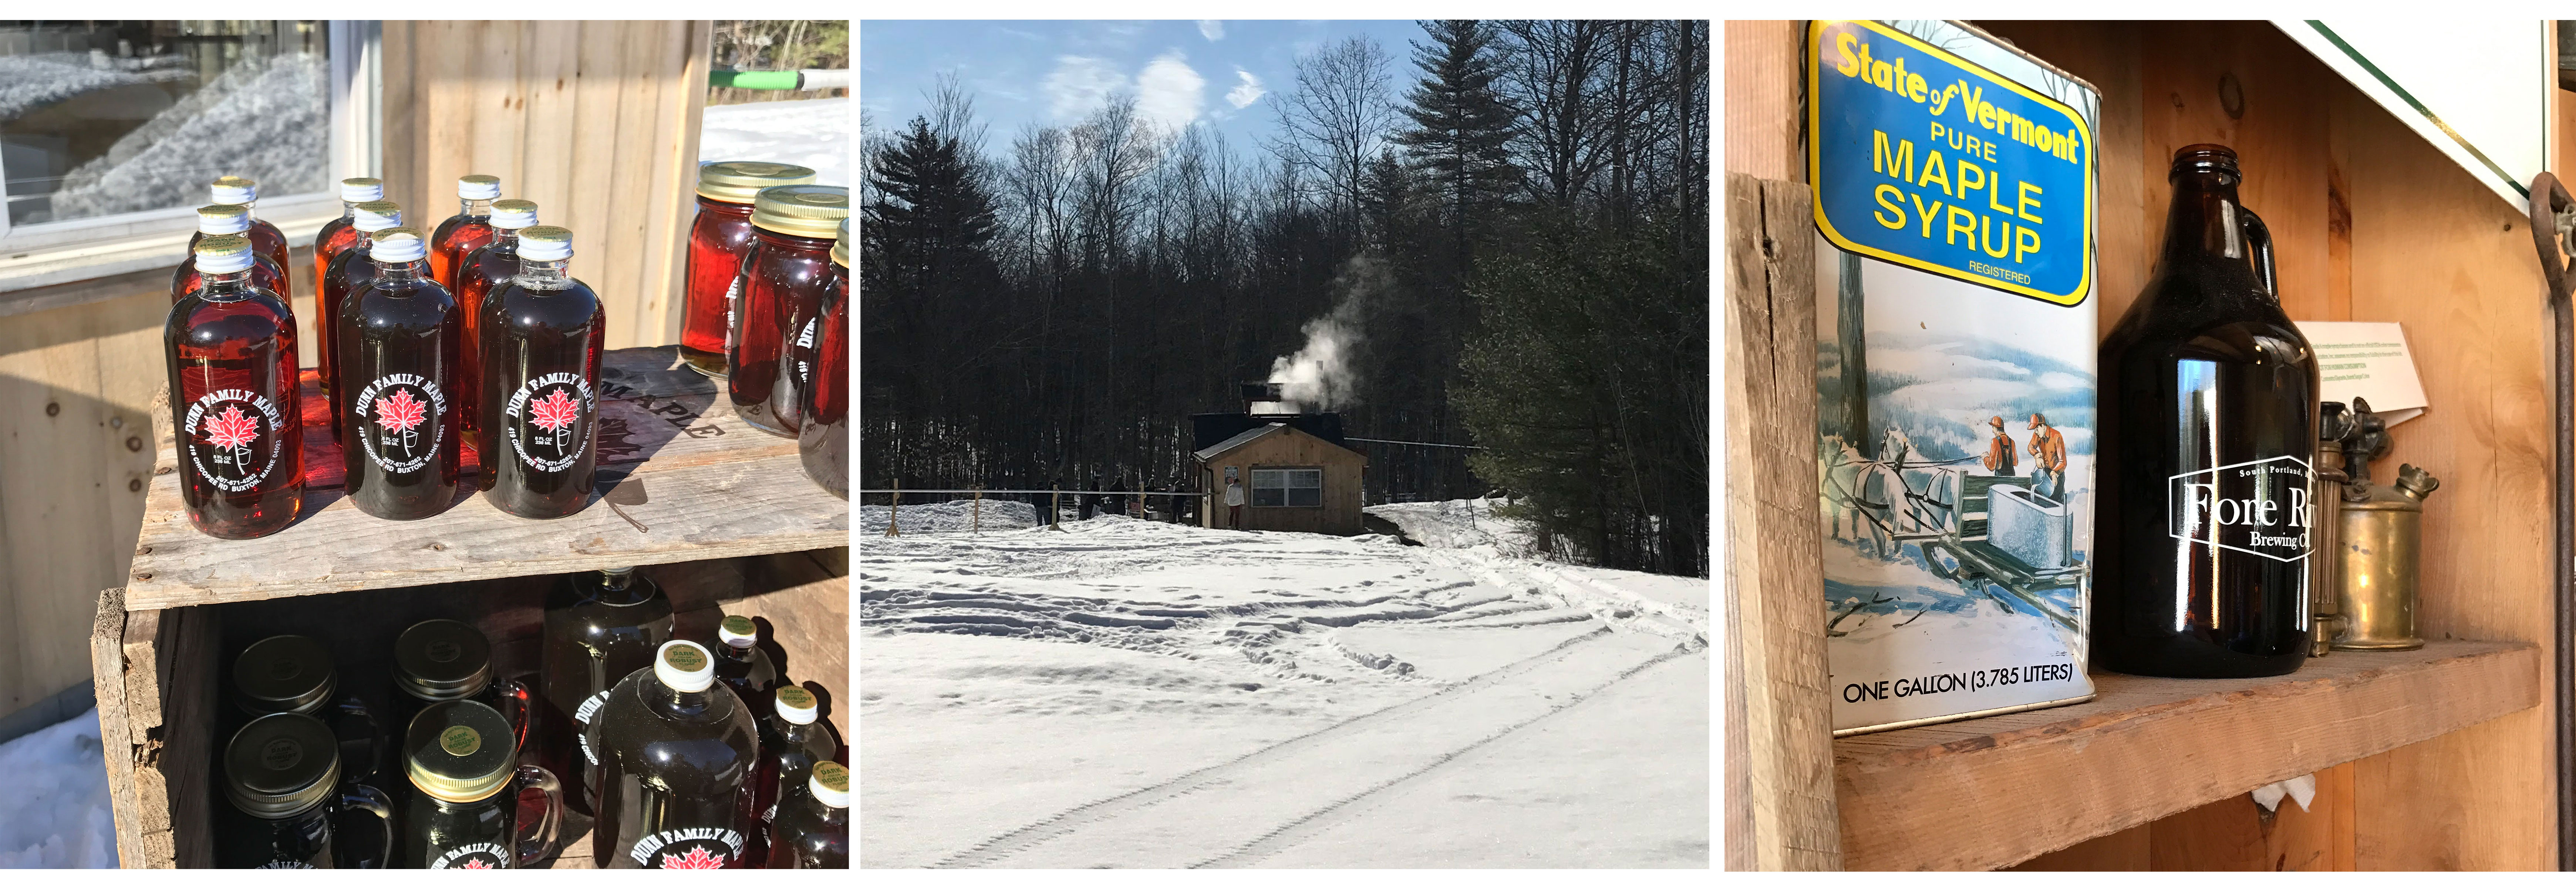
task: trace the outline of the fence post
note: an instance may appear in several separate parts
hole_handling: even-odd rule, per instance
[[[1062,531],[1058,522],[1061,512],[1061,493],[1060,486],[1051,485],[1052,488],[1048,530],[1058,532]]]
[[[975,488],[971,513],[973,523],[972,534],[980,534],[980,516],[981,488],[980,483]]]
[[[893,479],[892,498],[889,509],[889,526],[886,532],[886,537],[894,537],[899,536],[898,520],[900,501],[900,478]]]

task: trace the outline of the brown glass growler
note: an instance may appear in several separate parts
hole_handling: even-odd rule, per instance
[[[256,217],[256,206],[259,196],[258,183],[250,178],[227,175],[210,182],[210,205],[240,205],[249,219],[247,229],[240,232],[252,242],[255,254],[271,263],[280,274],[281,285],[275,290],[292,304],[291,277],[285,274],[290,268],[290,250],[283,232],[272,223]]]
[[[436,280],[452,294],[459,291],[456,275],[467,255],[473,250],[489,243],[494,234],[491,203],[501,195],[499,178],[489,175],[467,175],[459,178],[456,188],[460,203],[460,212],[441,222],[429,236],[431,278]]]
[[[637,670],[651,668],[655,651],[671,638],[673,622],[671,603],[652,581],[629,567],[570,574],[548,599],[543,625],[541,680],[540,760],[564,779],[568,802],[585,814],[596,812],[599,765],[586,727],[616,684]]]
[[[345,409],[340,440],[345,452],[346,488],[350,503],[369,515],[392,520],[420,519],[443,513],[457,497],[460,473],[458,407],[453,398],[460,359],[461,326],[453,299],[426,273],[424,240],[409,228],[390,228],[373,234],[369,254],[378,273],[346,300],[337,325]]]
[[[410,869],[516,869],[545,860],[558,845],[564,811],[562,788],[554,775],[542,768],[518,763],[511,725],[488,704],[458,700],[431,704],[415,715],[407,728],[402,751],[409,788],[402,810],[400,867]],[[530,808],[522,795],[537,792],[537,817],[522,816]]]
[[[363,698],[342,691],[333,655],[321,641],[301,635],[277,635],[254,642],[235,657],[232,667],[230,701],[245,720],[282,712],[311,716],[324,723],[339,745],[342,769],[348,780],[365,781],[383,767],[387,733],[401,728],[384,724],[379,713]]]
[[[586,507],[595,487],[596,395],[605,331],[604,309],[590,287],[566,273],[573,232],[561,227],[537,226],[519,231],[520,272],[483,302],[481,330],[483,379],[478,450],[491,485],[483,494],[494,507],[523,518],[549,519],[572,515]]]
[[[165,323],[165,352],[178,456],[179,491],[192,526],[211,536],[230,539],[258,538],[291,525],[300,511],[304,477],[295,321],[291,309],[280,295],[249,284],[246,273],[254,264],[250,242],[238,236],[218,236],[200,242],[194,256],[206,278],[203,286],[171,307]]]
[[[464,324],[458,394],[461,418],[469,442],[481,452],[481,403],[483,387],[481,345],[482,308],[494,289],[516,276],[522,263],[517,253],[517,231],[537,225],[537,204],[526,200],[502,200],[491,203],[491,239],[467,252],[454,275],[452,291],[459,305],[459,319]],[[478,488],[488,490],[494,479],[487,471],[479,477]]]
[[[817,172],[800,166],[754,161],[728,161],[701,165],[697,189],[698,211],[691,230],[685,265],[683,331],[679,352],[682,360],[697,372],[719,380],[726,377],[728,334],[733,324],[733,303],[742,284],[742,261],[753,245],[752,205],[759,191],[772,186],[812,184]]]
[[[2226,678],[2282,675],[2301,667],[2311,636],[2307,588],[2319,371],[2312,348],[2280,307],[2269,234],[2260,219],[2239,204],[2236,155],[2225,147],[2201,143],[2178,151],[2169,176],[2174,191],[2162,253],[2146,288],[2101,345],[2097,457],[2102,469],[2095,541],[2091,633],[2100,667],[2117,672],[2170,677]]]
[[[758,747],[749,708],[715,679],[713,658],[699,644],[673,639],[659,648],[654,666],[631,673],[615,687],[591,724],[603,771],[593,844],[595,859],[606,868],[717,869],[744,866],[754,819],[750,812],[752,778]]]
[[[848,400],[851,383],[848,369],[849,259],[849,220],[844,218],[832,254],[831,280],[823,292],[823,305],[812,327],[816,334],[809,356],[813,367],[802,395],[801,424],[798,432],[800,464],[809,478],[835,497],[847,498]]]
[[[820,309],[822,292],[830,272],[830,252],[839,222],[848,216],[846,188],[797,184],[763,189],[753,205],[754,247],[744,258],[743,287],[734,302],[734,325],[729,332],[726,387],[733,407],[747,425],[773,435],[794,438],[800,425],[800,399],[808,369],[798,367],[790,353],[793,342]]]
[[[729,614],[721,620],[717,634],[716,674],[753,712],[756,719],[764,725],[772,715],[776,689],[783,683],[774,661],[767,651],[761,648],[756,624],[751,618]]]
[[[533,695],[522,683],[495,675],[490,666],[492,650],[488,639],[476,626],[452,619],[429,619],[410,626],[396,638],[392,655],[394,691],[391,730],[407,730],[413,717],[429,706],[454,699],[490,706],[509,723],[513,750],[524,744],[533,718]]]
[[[781,807],[769,830],[770,854],[766,866],[775,869],[847,869],[848,863],[847,818],[849,791],[847,767],[839,762],[821,761],[814,765],[811,790]]]
[[[761,722],[761,759],[756,776],[755,805],[764,822],[775,822],[783,806],[791,808],[806,798],[810,777],[818,763],[836,760],[841,743],[820,717],[817,697],[803,687],[783,686],[777,689],[770,716]],[[774,848],[777,843],[763,842],[764,848]]]
[[[387,865],[394,836],[391,804],[379,789],[343,779],[341,762],[327,726],[316,719],[290,712],[262,716],[238,730],[225,746],[219,763],[226,800],[212,812],[217,867],[239,869],[381,868]],[[363,815],[380,828],[383,844],[375,853],[355,855],[335,832],[348,815]]]
[[[376,232],[401,226],[402,216],[399,206],[390,202],[375,201],[357,204],[352,226],[341,237],[344,244],[327,259],[324,276],[316,282],[316,339],[320,348],[316,366],[318,383],[331,411],[333,437],[347,451],[345,413],[347,390],[340,383],[343,352],[339,343],[339,325],[350,297],[363,291],[378,269],[372,257],[372,238]]]

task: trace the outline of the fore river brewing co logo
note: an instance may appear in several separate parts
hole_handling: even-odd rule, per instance
[[[2170,533],[2177,538],[2286,562],[2299,562],[2311,552],[2310,526],[2313,468],[2306,461],[2290,456],[2278,456],[2169,476],[2169,505]]]
[[[505,432],[521,461],[536,471],[550,473],[565,471],[587,454],[593,426],[584,426],[582,420],[595,407],[591,384],[578,373],[550,373],[529,381],[512,396],[505,406]]]
[[[719,827],[691,827],[655,833],[642,838],[630,851],[630,855],[640,866],[650,869],[723,869],[740,855],[744,837],[735,831]]]
[[[435,456],[446,432],[441,424],[448,403],[436,383],[413,373],[394,373],[378,379],[358,394],[352,411],[361,422],[361,443],[369,460],[389,474],[414,473],[428,464]]]
[[[265,396],[245,389],[220,389],[209,392],[190,405],[181,429],[192,435],[186,442],[190,462],[209,483],[224,492],[245,491],[257,485],[272,472],[282,451],[275,436],[282,424],[278,408]]]

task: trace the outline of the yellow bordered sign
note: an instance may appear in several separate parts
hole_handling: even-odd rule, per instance
[[[1814,21],[1807,54],[1809,167],[1817,227],[1834,245],[1856,254],[2065,306],[2081,305],[2092,289],[2096,211],[2094,138],[2083,115],[2055,98],[1875,21]]]

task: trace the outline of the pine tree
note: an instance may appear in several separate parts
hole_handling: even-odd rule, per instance
[[[954,361],[965,353],[943,343],[955,339],[958,348],[975,345],[979,336],[927,325],[930,319],[977,319],[980,315],[971,305],[988,302],[999,273],[992,251],[998,228],[994,203],[972,150],[955,134],[934,128],[926,118],[915,117],[904,132],[874,156],[861,223],[861,326],[868,348],[862,360],[863,416],[871,395],[891,393],[923,395],[957,386],[922,369],[924,361]]]
[[[1497,35],[1491,25],[1475,20],[1440,20],[1422,23],[1432,42],[1413,42],[1414,62],[1424,75],[1408,94],[1406,114],[1414,125],[1396,134],[1396,141],[1407,147],[1438,193],[1460,258],[1472,255],[1472,237],[1521,176],[1511,162],[1509,146],[1517,113],[1495,88],[1501,64],[1493,45]]]

